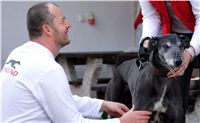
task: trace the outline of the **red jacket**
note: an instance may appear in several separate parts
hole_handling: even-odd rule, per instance
[[[186,27],[193,32],[194,32],[195,21],[195,17],[192,11],[192,7],[189,1],[170,1],[173,10],[175,14]],[[166,34],[171,32],[171,26],[169,14],[168,14],[166,6],[164,1],[150,1],[150,2],[154,8],[155,7],[157,11],[160,15],[162,26],[162,33]],[[134,24],[134,27],[137,28],[138,24],[140,24],[142,21],[142,16],[141,12],[140,12]]]

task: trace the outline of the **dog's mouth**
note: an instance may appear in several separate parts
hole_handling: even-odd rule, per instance
[[[153,63],[153,67],[154,65],[156,69],[157,68],[161,71],[163,71],[167,72],[173,70],[174,66],[173,64],[172,66],[172,60],[171,62],[169,58],[169,60],[165,60],[167,59],[163,56],[156,53],[153,55],[152,61]]]
[[[179,67],[182,63],[182,59],[180,58],[176,59],[167,59],[166,62],[166,68],[170,71],[177,67]]]
[[[182,63],[182,54],[181,50],[179,50],[172,48],[174,49],[169,50],[171,51],[165,52],[160,52],[158,58],[159,56],[160,61],[161,59],[161,64],[169,71],[171,71],[175,68],[180,66]]]

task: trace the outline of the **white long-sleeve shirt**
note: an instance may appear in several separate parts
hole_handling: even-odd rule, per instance
[[[140,6],[142,10],[143,18],[143,27],[142,38],[147,37],[158,36],[159,33],[161,28],[161,22],[159,14],[156,10],[151,4],[149,1],[150,0],[139,0]],[[190,2],[192,6],[192,10],[194,14],[196,21],[195,20],[195,25],[194,29],[195,29],[190,43],[191,45],[195,50],[195,55],[198,55],[200,52],[200,0],[190,0]],[[172,28],[172,32],[173,31],[175,32],[179,29],[173,30],[176,28]],[[173,25],[173,26],[178,27],[182,26],[181,25],[177,25]],[[184,32],[189,32],[189,30],[184,30]],[[183,33],[181,32],[176,32],[178,33]],[[183,24],[182,24],[183,27],[184,26]],[[181,28],[184,29],[184,28],[185,27]],[[172,23],[175,24],[177,23]],[[183,7],[182,9],[184,9]],[[179,21],[178,23],[180,23]],[[186,27],[185,29],[187,29]]]
[[[70,89],[66,75],[62,67],[54,60],[54,56],[52,54],[48,49],[37,43],[30,41],[23,45],[13,50],[8,57],[6,62],[0,74],[0,79],[2,83],[2,116],[3,122],[10,123],[48,123],[52,122],[57,123],[118,123],[120,122],[118,118],[106,120],[102,120],[92,119],[91,118],[99,118],[102,113],[99,112],[100,108],[102,104],[103,100],[88,98],[90,97],[83,97],[73,96]],[[90,117],[89,119],[84,117]]]

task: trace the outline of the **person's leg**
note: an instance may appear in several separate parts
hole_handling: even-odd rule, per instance
[[[183,106],[184,112],[185,114],[188,107],[188,102],[189,90],[191,77],[193,69],[194,64],[192,63],[190,63],[188,67],[185,71],[184,76],[182,78],[181,84],[181,88],[183,100]]]
[[[185,71],[183,76],[179,77],[178,77],[180,84],[182,96],[183,108],[184,115],[185,115],[188,107],[188,100],[189,94],[190,82],[193,69],[194,65],[194,63],[197,59],[196,57],[193,62],[190,63]],[[193,34],[191,33],[187,34],[175,33],[178,35],[183,35],[188,36],[189,39],[191,39]],[[185,116],[184,118],[182,123],[185,123]]]
[[[188,67],[185,71],[184,75],[180,77],[178,77],[180,84],[181,89],[182,99],[183,108],[184,118],[182,123],[185,123],[185,117],[186,111],[188,107],[188,99],[189,93],[190,81],[192,73],[193,67],[193,63],[190,63]]]
[[[200,64],[200,55],[199,55],[193,60],[194,61],[190,63],[188,67],[185,71],[184,75],[181,77],[179,77],[180,81],[180,85],[182,94],[183,105],[183,109],[185,115],[188,107],[189,95],[190,82],[193,69],[196,64],[197,64],[199,68]],[[185,119],[184,118],[184,122],[181,123],[185,123]],[[200,74],[199,72],[199,76],[200,78]]]

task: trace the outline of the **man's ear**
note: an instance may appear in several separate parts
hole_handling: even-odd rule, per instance
[[[183,35],[179,35],[179,37],[181,41],[184,48],[189,48],[190,46],[190,40],[188,36]]]
[[[52,35],[52,28],[49,26],[51,25],[45,24],[42,26],[42,29],[44,34],[50,36],[48,35]]]

